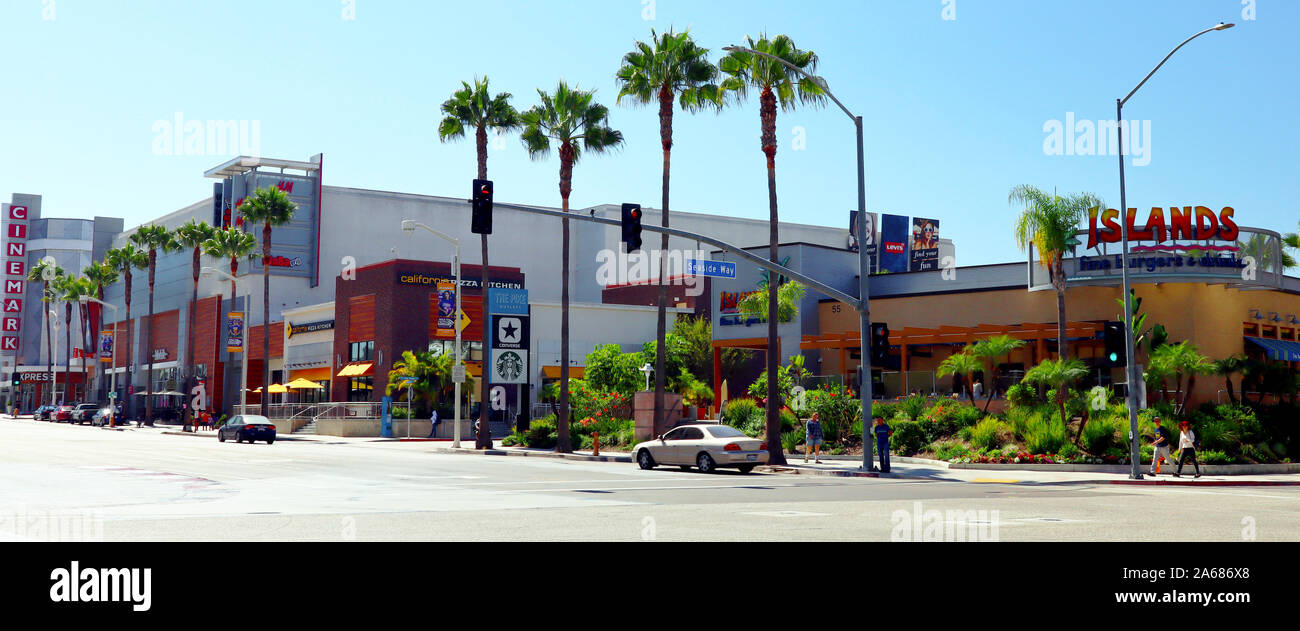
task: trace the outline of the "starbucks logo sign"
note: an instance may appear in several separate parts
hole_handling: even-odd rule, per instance
[[[507,382],[515,382],[520,380],[526,370],[526,363],[519,353],[515,351],[503,350],[499,352],[494,365],[494,369],[500,381]]]

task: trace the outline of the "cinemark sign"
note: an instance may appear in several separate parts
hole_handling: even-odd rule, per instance
[[[4,288],[0,298],[3,302],[3,313],[0,317],[0,352],[18,352],[19,345],[26,278],[26,249],[28,234],[28,206],[6,205],[5,214],[7,221],[3,280]]]

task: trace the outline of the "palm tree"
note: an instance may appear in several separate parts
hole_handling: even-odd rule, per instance
[[[967,348],[944,359],[938,367],[938,376],[943,377],[954,375],[960,375],[963,379],[963,389],[968,395],[972,403],[975,401],[972,384],[974,373],[982,369],[983,365],[982,360]]]
[[[1215,361],[1212,365],[1214,374],[1224,378],[1227,392],[1232,403],[1237,405],[1238,401],[1232,379],[1233,375],[1243,372],[1247,366],[1248,358],[1244,355],[1240,354],[1236,354],[1220,360]]]
[[[1016,350],[1026,345],[1026,341],[1013,338],[1007,335],[998,335],[975,343],[969,350],[987,366],[991,382],[989,387],[984,410],[987,414],[992,399],[996,393],[998,386],[998,365],[1000,360],[1008,356]]]
[[[624,145],[622,133],[608,126],[608,107],[594,101],[594,92],[571,88],[561,79],[553,93],[537,90],[541,103],[521,114],[524,130],[520,138],[532,159],[543,159],[549,155],[553,141],[557,143],[560,161],[559,186],[563,210],[568,213],[574,167],[585,150],[598,154]],[[571,453],[569,431],[569,316],[570,236],[569,221],[566,217],[562,222],[562,291],[560,413],[557,424],[558,436],[556,452]]]
[[[273,226],[281,226],[291,221],[297,206],[284,191],[274,187],[259,189],[240,206],[239,210],[247,222],[263,224],[261,243],[264,287],[263,314],[263,382],[262,391],[267,394],[271,383],[269,346],[270,347],[269,273],[271,252],[271,238]],[[261,413],[264,417],[269,414],[269,395],[263,394],[261,398]]]
[[[1236,246],[1240,248],[1242,256],[1250,256],[1254,258],[1257,268],[1261,271],[1274,273],[1275,260],[1273,237],[1265,234],[1254,234],[1245,242],[1237,241]],[[1281,267],[1284,269],[1296,267],[1296,261],[1286,250],[1300,245],[1300,235],[1290,234],[1283,237],[1280,258]]]
[[[442,104],[441,110],[445,116],[438,129],[440,141],[444,142],[464,137],[467,128],[474,129],[477,155],[477,177],[481,180],[488,180],[487,162],[488,130],[493,129],[501,133],[519,128],[520,124],[519,112],[508,102],[513,96],[508,93],[499,93],[494,97],[490,95],[488,77],[474,80],[474,86],[462,81],[462,88],[454,92],[451,98]],[[487,449],[492,447],[489,424],[490,408],[485,404],[480,406],[480,419],[476,448]],[[489,251],[487,234],[481,234],[481,284],[484,301],[486,305],[489,283]],[[483,326],[481,339],[485,367],[488,360],[490,345],[490,327]],[[480,401],[489,402],[488,379],[482,379]]]
[[[238,276],[239,260],[247,258],[251,259],[257,248],[256,239],[251,235],[236,228],[224,227],[220,229],[215,229],[211,237],[203,242],[202,246],[204,253],[211,257],[222,260],[228,260],[231,279],[231,305],[233,309],[237,295],[234,278]],[[222,295],[218,292],[217,314],[222,313]],[[248,353],[247,343],[242,352]],[[249,309],[250,305],[245,305],[244,309]]]
[[[51,389],[54,390],[57,384],[56,375],[54,371],[53,343],[49,304],[55,300],[56,293],[54,281],[64,275],[64,271],[55,263],[53,258],[43,258],[30,268],[27,280],[31,282],[42,282],[42,309],[45,327],[46,347],[46,353],[48,361],[48,371],[51,376]]]
[[[117,271],[112,265],[106,262],[93,262],[83,271],[95,298],[104,301],[104,288],[118,282],[119,276]],[[98,316],[92,333],[102,332],[103,326],[103,309],[97,309]],[[103,370],[97,371],[99,384],[97,389],[102,391],[105,377]],[[98,341],[93,334],[91,339],[95,341],[91,348],[98,349]],[[112,343],[118,343],[115,338]],[[91,353],[97,357],[97,352]]]
[[[118,248],[110,249],[106,254],[106,262],[115,270],[123,275],[124,281],[125,325],[127,337],[127,341],[125,349],[126,363],[124,370],[129,384],[134,378],[133,368],[134,362],[133,328],[131,317],[131,310],[133,287],[133,269],[147,269],[149,260],[148,255],[133,244],[129,242]],[[128,417],[133,416],[133,403],[131,397],[126,397],[127,413]],[[115,353],[119,341],[114,339]]]
[[[1032,245],[1037,249],[1040,262],[1048,271],[1050,281],[1057,293],[1058,327],[1058,357],[1069,358],[1069,352],[1066,334],[1066,315],[1065,302],[1066,280],[1063,261],[1076,228],[1091,209],[1104,207],[1104,202],[1094,194],[1085,192],[1064,197],[1049,194],[1031,185],[1020,185],[1013,188],[1009,195],[1009,203],[1026,206],[1015,222],[1014,233],[1018,246],[1023,250]]]
[[[1197,375],[1213,373],[1215,369],[1213,364],[1204,355],[1200,354],[1196,346],[1187,340],[1174,344],[1167,344],[1158,348],[1153,352],[1151,360],[1152,364],[1162,369],[1165,374],[1170,374],[1174,377],[1176,400],[1174,401],[1176,413],[1182,414],[1195,384]],[[1184,389],[1184,378],[1187,378],[1186,387]]]
[[[147,225],[140,228],[128,238],[134,244],[147,252],[149,321],[146,330],[146,354],[147,358],[146,387],[146,412],[145,421],[147,425],[153,426],[153,350],[155,281],[158,251],[170,252],[180,249],[169,230],[160,225]]]
[[[814,74],[819,60],[814,52],[799,50],[789,36],[779,35],[769,40],[764,34],[758,41],[747,36],[748,48],[776,58],[781,61],[744,51],[732,51],[720,61],[720,70],[730,76],[720,85],[723,90],[734,92],[742,101],[751,87],[760,92],[761,148],[766,157],[770,221],[770,260],[775,264],[778,259],[778,209],[776,185],[776,159],[777,147],[776,121],[778,105],[783,112],[793,109],[797,103],[820,107],[826,100],[824,87],[818,82],[790,70],[782,61]],[[780,434],[779,410],[782,404],[775,378],[768,381],[767,428],[766,433],[770,463],[785,464]],[[780,362],[778,347],[778,283],[768,283],[769,300],[767,362],[767,374],[774,375]]]
[[[662,227],[669,227],[671,152],[673,141],[674,101],[678,99],[683,110],[689,112],[708,107],[720,110],[723,103],[720,89],[715,83],[719,75],[718,68],[707,60],[709,49],[698,47],[687,31],[676,33],[671,30],[661,35],[651,30],[651,43],[636,41],[633,50],[624,56],[616,77],[621,88],[616,102],[621,103],[626,95],[635,104],[645,105],[657,101],[663,157],[661,197]],[[655,369],[654,421],[653,432],[656,436],[665,430],[666,349],[665,338],[667,333],[666,314],[667,289],[663,279],[667,269],[668,234],[661,236]]]
[[[386,395],[391,396],[396,392],[409,390],[414,404],[428,403],[430,407],[436,406],[436,394],[439,387],[437,371],[438,358],[428,351],[407,351],[402,352],[400,359],[393,363],[393,369],[388,372],[388,384],[386,388]],[[399,379],[405,377],[413,378],[417,381],[404,385],[397,383]]]
[[[1283,238],[1283,244],[1285,248],[1300,252],[1300,233],[1286,233]],[[1292,262],[1292,267],[1294,267],[1294,259]]]
[[[77,278],[66,274],[57,277],[53,282],[56,298],[64,304],[65,354],[65,369],[66,375],[64,401],[69,403],[76,401],[75,392],[71,383],[71,365],[70,361],[72,353],[71,338],[72,304],[79,300],[80,296]]]
[[[194,349],[198,285],[201,269],[202,245],[215,234],[216,229],[206,222],[192,220],[173,231],[173,239],[180,248],[192,250],[192,293],[189,308],[189,314],[185,386],[183,390],[188,396],[195,384]],[[186,405],[183,426],[188,427],[193,411]]]
[[[1057,390],[1057,402],[1062,422],[1068,424],[1065,408],[1069,386],[1087,375],[1088,371],[1084,363],[1079,359],[1060,358],[1055,360],[1045,360],[1038,365],[1027,371],[1023,379],[1024,382]],[[1077,446],[1079,437],[1077,433],[1075,441]]]
[[[77,304],[81,337],[82,381],[80,402],[89,402],[89,396],[90,392],[88,374],[89,360],[96,356],[93,352],[94,344],[89,342],[88,334],[90,330],[87,298],[95,297],[96,285],[84,275],[71,278],[68,283],[70,294]]]

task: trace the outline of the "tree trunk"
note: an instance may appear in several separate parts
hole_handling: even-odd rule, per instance
[[[86,402],[90,401],[90,392],[88,374],[88,367],[85,349],[86,345],[86,341],[89,325],[89,316],[86,311],[88,307],[88,303],[84,305],[79,305],[79,320],[81,325],[82,349],[83,380],[82,384],[83,394],[82,401]]]
[[[1058,330],[1058,358],[1063,361],[1069,358],[1069,353],[1066,329],[1067,324],[1066,315],[1065,292],[1066,287],[1063,274],[1063,270],[1057,272],[1056,288],[1057,292]]]
[[[997,380],[996,359],[995,362],[995,367],[989,371],[990,379],[990,384],[986,398],[986,404],[984,408],[985,415],[987,413],[997,389]]]
[[[49,372],[51,376],[51,401],[55,400],[53,394],[57,389],[57,378],[54,369],[54,361],[52,341],[52,329],[50,319],[50,308],[52,300],[47,300],[43,302],[43,314],[45,321],[46,337],[47,347],[46,352],[48,360]],[[45,281],[43,291],[47,298],[52,298],[48,290],[49,281]],[[40,406],[36,405],[33,409]]]
[[[154,299],[156,263],[156,249],[151,248],[149,252],[148,282],[149,288],[149,295],[148,299],[149,315],[146,343],[147,361],[146,406],[146,425],[153,426],[153,369],[154,361],[153,357]]]
[[[72,307],[70,302],[65,302],[65,394],[63,403],[67,403],[75,401],[74,396],[76,394],[70,379],[71,375],[70,365],[71,353],[71,345],[70,328],[71,322],[71,311]]]
[[[481,234],[481,287],[484,321],[481,327],[482,361],[482,377],[480,387],[480,403],[479,426],[476,436],[476,449],[492,449],[492,442],[490,428],[491,411],[490,402],[490,389],[488,376],[490,368],[491,350],[490,344],[492,331],[488,317],[489,271],[489,257],[488,234]],[[478,179],[487,180],[487,137],[486,128],[480,125],[476,132],[476,140],[478,163]]]
[[[557,420],[557,430],[558,438],[555,450],[560,453],[572,453],[569,428],[570,424],[569,388],[570,300],[570,233],[569,218],[562,219],[562,289],[561,344],[560,416]],[[569,209],[569,199],[572,189],[572,174],[574,154],[571,144],[565,143],[560,147],[560,191],[562,198],[562,210],[567,213]]]
[[[768,294],[768,322],[767,363],[768,387],[766,406],[766,437],[769,454],[769,464],[781,465],[786,463],[781,439],[779,377],[780,352],[778,330],[778,290],[780,283],[780,275],[769,271]],[[769,255],[772,263],[779,262],[778,200],[776,186],[776,170],[775,159],[777,151],[776,130],[776,96],[768,86],[761,95],[761,126],[763,151],[766,157],[770,220],[769,227]]]
[[[262,249],[263,253],[264,285],[263,316],[263,383],[262,392],[260,396],[262,416],[269,416],[270,393],[269,388],[271,383],[269,345],[269,264],[271,245],[271,225],[269,221],[264,224]]]
[[[660,242],[657,305],[655,378],[653,436],[665,433],[667,420],[665,406],[666,376],[666,335],[667,331],[666,316],[667,290],[664,277],[667,269],[668,234],[662,234]],[[670,185],[673,105],[673,93],[669,85],[663,85],[659,91],[659,111],[661,143],[663,154],[661,198],[662,215],[661,222],[662,227],[669,227]]]
[[[133,281],[129,266],[125,273],[124,297],[126,318],[124,325],[126,332],[126,339],[124,375],[124,392],[130,391],[133,384],[133,329],[131,317],[131,300]],[[124,409],[129,419],[134,416],[133,397],[128,393],[123,398]],[[115,346],[114,353],[116,354],[117,339],[113,342]]]
[[[1235,405],[1237,404],[1237,401],[1232,380],[1231,374],[1227,374],[1229,375],[1225,375],[1225,381],[1227,393],[1229,394],[1230,402]]]
[[[187,342],[187,375],[184,388],[185,398],[189,398],[196,383],[194,359],[194,351],[197,298],[197,286],[201,269],[201,252],[199,247],[195,247],[193,251],[192,266],[192,295],[190,303]],[[190,427],[192,418],[197,414],[192,405],[186,405],[184,409],[185,418],[183,422],[185,427]],[[191,404],[194,399],[190,399]]]

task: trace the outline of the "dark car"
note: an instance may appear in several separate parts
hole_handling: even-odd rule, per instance
[[[54,420],[57,422],[74,422],[74,414],[76,410],[76,406],[73,404],[63,404],[65,405],[60,405],[54,413]]]
[[[96,410],[90,421],[91,426],[109,426],[109,421],[107,415],[112,411],[116,420],[120,421],[122,417],[122,411],[120,407],[116,408],[115,412],[113,407],[106,406]],[[115,420],[114,425],[118,424]]]
[[[72,415],[72,422],[80,424],[90,423],[100,408],[97,404],[83,403],[76,406]]]
[[[51,420],[52,415],[57,408],[57,406],[49,405],[43,405],[33,410],[33,420],[42,420],[47,421]]]
[[[218,442],[224,442],[229,438],[234,438],[236,442],[242,442],[246,440],[251,443],[260,440],[264,440],[269,444],[274,444],[276,437],[276,427],[267,417],[255,415],[240,415],[232,418],[218,429]]]

